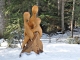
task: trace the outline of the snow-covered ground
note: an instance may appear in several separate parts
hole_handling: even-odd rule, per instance
[[[19,58],[19,55],[21,51],[21,48],[20,47],[14,48],[8,48],[3,45],[6,44],[7,46],[6,42],[2,43],[2,40],[1,43],[2,45],[3,43],[2,47],[0,47],[0,60],[80,60],[80,45],[78,44],[68,44],[67,40],[71,35],[71,34],[69,31],[64,34],[53,35],[51,38],[51,43],[49,43],[49,38],[48,40],[49,37],[45,34],[43,35],[41,39],[43,43],[43,48],[44,52],[38,55],[33,52],[32,51],[30,55],[25,55],[27,54],[23,53],[21,58]],[[74,36],[80,36],[80,32],[74,32]]]
[[[27,55],[24,53],[23,53],[21,58],[19,58],[19,56],[21,49],[20,48],[16,48],[12,49],[13,48],[8,48],[0,47],[0,60],[80,60],[80,45],[74,44],[54,44],[50,43],[52,44],[46,43],[42,44],[44,45],[44,52],[39,55],[38,55],[33,52],[31,52],[31,55]]]

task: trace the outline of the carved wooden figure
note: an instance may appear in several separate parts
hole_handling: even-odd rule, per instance
[[[30,15],[29,12],[24,12],[23,16],[24,20],[24,40],[22,44],[22,48],[24,49],[24,47],[28,45],[30,41],[34,39],[34,36],[35,32],[38,32],[36,37],[34,41],[31,46],[27,48],[24,52],[31,53],[29,52],[33,51],[38,54],[42,52],[43,52],[43,45],[41,40],[40,39],[42,35],[42,30],[40,26],[41,20],[38,16],[37,18],[38,8],[38,6],[34,5],[32,8],[32,17],[30,19]]]
[[[28,41],[29,39],[33,39],[34,36],[33,33],[30,28],[28,24],[29,18],[30,20],[30,16],[29,12],[25,12],[23,15],[24,21],[24,40],[22,44],[22,49]]]

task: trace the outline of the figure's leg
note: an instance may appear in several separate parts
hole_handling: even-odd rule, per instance
[[[40,35],[41,34],[38,34],[37,39],[36,43],[37,41],[37,45],[39,49],[37,51],[38,53],[42,53],[43,51],[43,45],[41,40],[39,39],[41,38]]]
[[[27,43],[29,39],[30,38],[26,35],[22,43],[22,50]]]
[[[30,53],[32,51],[32,47],[30,46],[29,48],[24,51],[25,52]]]
[[[39,40],[39,44],[40,42],[39,47],[40,48],[39,51],[41,54],[43,51],[43,45],[41,40]]]
[[[33,39],[34,35],[33,32],[32,32],[30,27],[29,26],[27,22],[25,25],[25,32],[30,39]]]
[[[22,44],[22,48],[27,44],[28,40],[32,40],[34,36],[34,35],[29,26],[28,23],[24,23],[25,27],[24,34],[24,40]]]
[[[40,42],[40,38],[39,33],[38,33],[35,40],[34,41],[32,46],[32,50],[37,54],[41,53],[42,51],[43,53],[43,45],[41,41]]]
[[[39,51],[39,47],[37,45],[37,41],[36,43],[37,39],[35,39],[34,43],[33,41],[32,50],[37,54],[39,54],[38,49]]]

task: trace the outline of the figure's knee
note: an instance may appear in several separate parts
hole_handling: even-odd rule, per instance
[[[30,29],[26,29],[26,33],[29,38],[32,39],[33,39],[34,35],[32,31]]]
[[[32,34],[30,37],[30,39],[33,39],[34,35]]]
[[[30,30],[27,35],[28,35],[29,39],[33,39],[34,35],[32,31],[31,33]]]

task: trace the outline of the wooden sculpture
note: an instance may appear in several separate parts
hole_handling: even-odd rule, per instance
[[[41,40],[40,39],[42,35],[42,30],[40,26],[41,20],[38,16],[37,18],[38,8],[38,6],[36,5],[35,4],[32,8],[32,16],[30,19],[30,13],[28,12],[24,12],[23,16],[24,20],[24,39],[22,45],[22,49],[23,49],[21,53],[25,52],[30,53],[32,51],[33,51],[38,54],[42,52],[43,52],[43,45]]]

